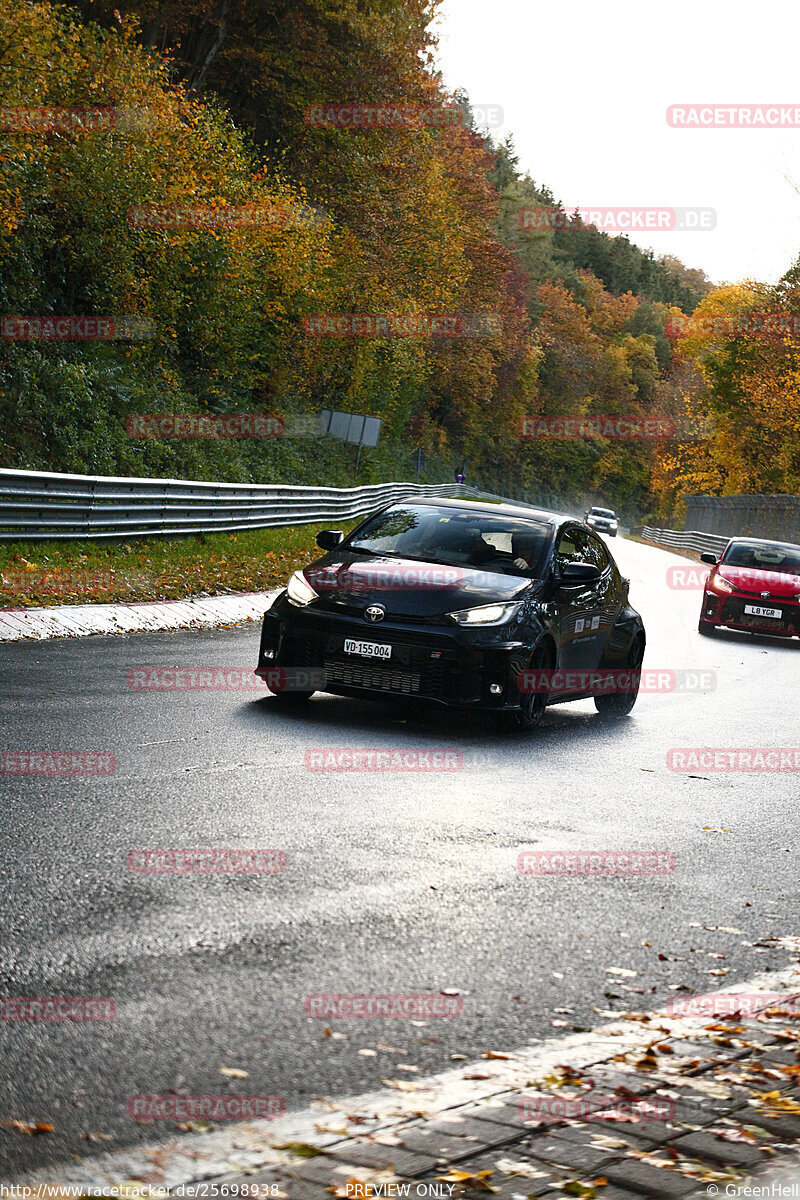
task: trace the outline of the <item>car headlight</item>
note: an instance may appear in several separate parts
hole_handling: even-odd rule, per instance
[[[708,585],[712,591],[727,594],[735,592],[735,587],[722,577],[712,574],[708,580]]]
[[[306,606],[319,597],[318,594],[309,584],[301,571],[296,571],[291,577],[287,586],[287,595],[290,602],[298,606]]]
[[[519,602],[486,605],[458,611],[448,614],[451,619],[462,626],[475,626],[500,625],[511,619],[520,609]]]

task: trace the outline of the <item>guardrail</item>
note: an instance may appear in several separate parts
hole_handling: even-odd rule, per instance
[[[348,489],[286,485],[235,484],[177,480],[100,477],[0,469],[0,541],[129,537],[207,532],[226,532],[325,521],[344,521],[364,516],[386,504],[414,497],[459,496],[489,496],[464,485],[421,485],[410,483],[393,483]]]
[[[727,545],[730,539],[725,536],[711,534],[700,531],[679,531],[643,526],[641,535],[644,539],[659,544],[678,549],[686,549],[698,552],[709,551],[721,553]]]

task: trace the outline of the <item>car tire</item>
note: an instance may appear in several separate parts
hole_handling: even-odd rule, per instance
[[[545,694],[531,692],[521,696],[520,708],[506,713],[499,714],[502,729],[512,732],[531,732],[540,726],[544,717],[547,705]],[[551,667],[551,656],[546,646],[540,645],[534,649],[528,666],[529,670],[541,670]]]
[[[603,717],[610,720],[618,720],[627,717],[635,705],[639,690],[639,678],[637,678],[635,687],[623,692],[607,695],[595,695],[594,702],[597,712]],[[644,640],[641,635],[637,635],[630,649],[624,670],[637,670],[641,667],[645,646]]]
[[[712,623],[700,618],[698,622],[698,632],[701,636],[712,637],[716,635],[716,626]]]

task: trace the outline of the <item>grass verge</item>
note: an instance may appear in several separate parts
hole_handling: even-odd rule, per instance
[[[178,538],[139,538],[109,544],[87,541],[16,542],[0,544],[0,608],[13,609],[70,604],[158,601],[260,591],[284,585],[292,572],[322,555],[315,543],[316,533],[332,524],[328,523],[226,533],[188,535]],[[334,523],[348,532],[358,522]]]

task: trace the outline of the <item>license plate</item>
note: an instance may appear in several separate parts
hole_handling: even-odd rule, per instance
[[[773,608],[744,604],[744,612],[755,616],[779,619],[782,617],[782,610]]]
[[[387,659],[391,658],[392,648],[390,645],[362,641],[351,639],[345,639],[344,644],[344,654],[354,654],[374,658]]]

